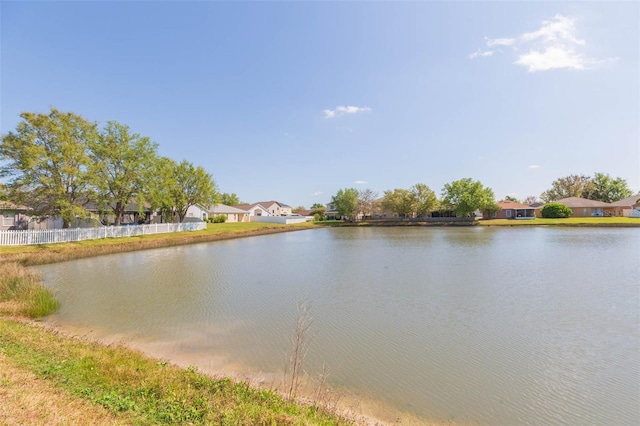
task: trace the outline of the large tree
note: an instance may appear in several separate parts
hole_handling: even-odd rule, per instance
[[[220,203],[225,205],[232,206],[236,206],[242,204],[240,201],[239,197],[234,193],[228,194],[230,193],[222,193],[219,198],[220,198]]]
[[[209,207],[217,202],[219,196],[217,190],[216,185],[210,174],[205,171],[201,166],[195,166],[186,160],[178,163],[171,159],[162,156],[156,163],[154,170],[156,177],[154,184],[149,186],[147,194],[149,200],[153,207],[159,209],[165,219],[177,217],[178,221],[183,221],[189,207],[197,204],[205,207]]]
[[[340,189],[332,198],[332,203],[339,216],[343,216],[349,219],[354,220],[356,217],[358,209],[358,201],[359,191],[354,188],[347,188],[345,189]]]
[[[416,209],[416,201],[414,195],[410,190],[404,189],[395,189],[392,191],[390,190],[384,191],[384,197],[382,203],[384,209],[398,214],[399,216],[404,218],[412,216]]]
[[[22,121],[18,124],[15,132],[10,132],[3,136],[0,145],[0,160],[4,161],[0,168],[0,176],[9,177],[7,186],[12,200],[33,208],[33,214],[42,217],[60,217],[63,221],[63,228],[68,228],[75,217],[87,217],[87,212],[83,206],[87,203],[90,183],[87,172],[89,144],[95,141],[98,136],[97,125],[72,112],[63,112],[51,107],[50,114],[25,112],[21,114]]]
[[[454,211],[457,216],[469,216],[478,210],[485,212],[492,212],[499,208],[496,203],[493,191],[489,187],[484,187],[480,181],[474,181],[470,178],[465,178],[446,184],[443,189],[441,202],[443,206]]]
[[[365,189],[358,192],[358,213],[365,217],[371,216],[373,212],[374,206],[374,202],[378,195],[377,193],[370,189]]]
[[[625,179],[619,178],[613,178],[608,175],[610,174],[599,173],[595,173],[593,178],[591,180],[591,184],[588,192],[584,194],[584,197],[589,199],[611,203],[629,197],[633,194],[628,185]]]
[[[120,225],[125,211],[129,203],[136,203],[138,210],[142,209],[145,200],[144,191],[145,186],[153,179],[152,172],[157,155],[157,145],[148,139],[130,131],[129,127],[114,121],[109,121],[100,133],[100,137],[89,145],[91,161],[89,169],[92,182],[96,192],[95,198],[100,208],[107,212],[115,214],[115,226]]]
[[[548,190],[542,193],[539,197],[546,203],[551,202],[570,197],[583,197],[590,192],[592,184],[590,177],[582,175],[571,175],[557,179],[552,182],[552,187]]]
[[[414,200],[415,214],[416,212],[417,217],[425,217],[432,211],[436,208],[438,201],[435,193],[427,185],[422,183],[418,183],[411,187],[410,191],[413,196]]]

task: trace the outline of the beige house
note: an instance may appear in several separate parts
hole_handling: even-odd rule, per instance
[[[563,204],[570,208],[573,212],[572,217],[607,217],[615,215],[615,206],[609,203],[576,197],[570,197],[555,201],[558,203]]]
[[[249,217],[250,213],[248,211],[238,207],[223,205],[225,204],[216,204],[210,208],[209,213],[209,217],[213,217],[217,216],[222,215],[226,216],[226,222],[236,223],[239,222],[249,222]]]
[[[610,204],[615,207],[615,212],[616,216],[633,217],[640,217],[640,193],[612,203]]]

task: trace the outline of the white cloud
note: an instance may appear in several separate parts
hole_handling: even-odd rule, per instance
[[[585,41],[576,38],[574,34],[575,30],[573,19],[560,15],[556,15],[552,20],[544,21],[542,23],[542,27],[536,31],[522,34],[520,37],[522,40],[529,41],[540,39],[544,42],[551,43],[568,43],[581,45],[585,45]]]
[[[318,196],[324,193],[320,191],[315,191],[317,192],[313,192],[312,195],[314,196]]]
[[[544,71],[562,68],[566,68],[580,70],[586,69],[589,64],[594,62],[588,59],[572,50],[561,47],[550,47],[542,51],[532,50],[525,54],[520,55],[515,64],[527,67],[529,72]]]
[[[369,107],[347,106],[338,106],[333,110],[327,109],[323,110],[324,116],[328,119],[347,114],[354,114],[364,112],[369,112],[373,110]]]
[[[530,164],[529,169],[537,169],[542,167],[539,165],[531,165]]]
[[[360,185],[362,184],[366,184],[369,182],[362,180],[358,180],[354,181],[354,184]]]
[[[470,54],[469,53],[469,58],[472,59],[474,59],[480,57],[485,57],[492,56],[494,52],[490,50],[485,51],[481,51],[479,48],[477,51]]]
[[[486,43],[488,47],[501,46],[511,46],[516,43],[516,39],[512,38],[507,38],[489,39],[485,37],[487,41],[487,43]]]
[[[575,24],[573,19],[562,15],[556,15],[551,19],[542,21],[540,28],[534,31],[523,33],[516,37],[500,38],[485,38],[487,47],[503,46],[511,48],[506,51],[516,52],[517,58],[513,63],[524,67],[530,72],[547,71],[557,69],[564,69],[583,70],[590,69],[593,65],[604,62],[614,61],[616,58],[602,60],[591,58],[582,52],[586,45],[586,40],[577,37]],[[478,57],[482,51],[480,49],[473,54],[468,56],[472,59]]]

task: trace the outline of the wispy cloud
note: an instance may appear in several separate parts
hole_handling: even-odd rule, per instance
[[[542,167],[539,165],[531,165],[530,164],[529,169],[538,169]]]
[[[320,191],[315,191],[317,192],[313,192],[312,195],[314,196],[318,196],[324,193]]]
[[[373,111],[370,107],[346,106],[337,106],[334,110],[328,109],[323,110],[325,118],[329,119],[348,114],[353,114]]]
[[[492,56],[494,52],[495,51],[489,50],[483,51],[480,49],[477,50],[477,51],[470,54],[469,53],[469,58],[472,59],[474,59],[480,57],[485,57]]]
[[[369,183],[368,182],[363,180],[358,180],[354,181],[354,184],[360,185],[365,184]]]
[[[575,24],[573,19],[562,15],[556,15],[551,19],[542,21],[540,28],[534,31],[523,33],[515,37],[495,38],[485,38],[486,46],[494,49],[485,51],[495,52],[496,47],[508,47],[512,52],[516,52],[517,59],[512,63],[526,68],[530,72],[546,71],[560,69],[587,70],[600,63],[615,61],[617,58],[599,59],[591,58],[582,52],[586,45],[586,40],[577,37]],[[474,59],[478,57],[492,55],[482,55],[483,50],[479,50],[469,55],[470,59]]]

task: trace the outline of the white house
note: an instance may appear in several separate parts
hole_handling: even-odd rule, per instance
[[[255,204],[235,206],[236,207],[246,211],[249,213],[249,216],[272,216],[272,215],[264,206],[259,203],[253,203]]]
[[[191,220],[198,218],[204,221],[207,221],[209,212],[208,208],[196,204],[189,207],[186,212],[185,219],[186,221]]]

